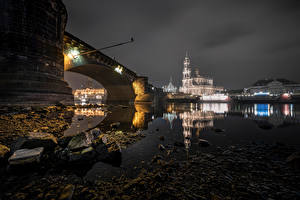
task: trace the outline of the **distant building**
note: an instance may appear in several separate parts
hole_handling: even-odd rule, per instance
[[[179,91],[188,94],[196,95],[200,96],[205,95],[212,95],[216,93],[222,92],[224,90],[223,87],[217,87],[213,85],[213,79],[208,77],[201,76],[198,68],[195,72],[193,77],[192,72],[190,65],[190,60],[187,54],[184,60],[183,76],[182,83],[182,87],[179,88]]]
[[[176,93],[177,91],[177,87],[173,85],[172,81],[172,77],[171,77],[168,85],[162,87],[163,91],[169,93]]]
[[[106,90],[103,88],[99,89],[87,88],[85,89],[76,89],[74,92],[74,98],[75,104],[100,104],[104,102],[106,95]]]
[[[265,80],[260,80],[253,84],[253,86],[246,88],[244,88],[244,93],[254,95],[262,95],[264,94],[269,95],[273,95],[275,96],[280,95],[286,93],[300,93],[300,84],[297,83],[286,79],[263,79]]]

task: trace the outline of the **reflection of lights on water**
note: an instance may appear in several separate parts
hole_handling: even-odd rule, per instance
[[[215,94],[211,95],[204,95],[200,98],[202,98],[202,100],[207,101],[228,101],[229,99],[228,95],[222,94]]]
[[[260,116],[265,117],[270,116],[270,104],[254,104],[254,113],[256,116]]]
[[[283,104],[279,105],[279,107],[273,105],[267,104],[254,104],[254,109],[253,113],[252,111],[253,106],[250,113],[248,108],[246,109],[245,110],[247,114],[254,113],[255,116],[264,117],[269,117],[274,115],[281,116],[292,116],[294,115],[293,110],[293,104]]]
[[[88,116],[105,116],[105,112],[103,110],[99,109],[93,109],[81,108],[77,108],[74,112],[75,115]]]
[[[202,110],[203,112],[212,111],[217,114],[222,114],[228,112],[229,108],[227,107],[229,107],[227,103],[205,103],[200,105],[202,105]]]
[[[170,124],[172,129],[173,121],[173,120],[177,118],[177,117],[176,113],[165,113],[164,112],[163,117],[166,121],[167,119]]]
[[[293,116],[293,104],[283,104],[282,107],[282,111],[283,115],[288,116]]]
[[[145,113],[143,112],[135,112],[132,122],[133,126],[136,128],[143,128],[145,124]]]

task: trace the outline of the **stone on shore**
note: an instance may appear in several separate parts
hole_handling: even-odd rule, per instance
[[[225,132],[225,129],[218,128],[214,128],[214,131],[217,133],[221,133]]]
[[[95,128],[90,131],[90,133],[94,136],[92,137],[96,138],[101,134],[101,130],[99,128]]]
[[[14,152],[12,156],[8,159],[10,165],[21,165],[35,163],[39,163],[44,149],[43,147],[37,147],[39,148],[29,149],[21,149]]]
[[[87,148],[86,148],[80,151],[73,152],[69,152],[69,161],[74,162],[89,162],[93,160],[95,158],[96,154],[96,153],[93,147],[89,147]]]
[[[9,149],[7,146],[0,144],[0,164],[5,162],[5,161],[7,158],[10,151],[10,147]]]
[[[165,149],[164,145],[160,144],[158,146],[159,150],[164,151],[166,148]]]
[[[57,139],[56,137],[49,133],[35,132],[31,132],[25,139],[23,144],[21,146],[22,149],[30,149],[40,147],[44,147],[45,150],[53,150],[57,145],[58,144]]]
[[[118,128],[120,126],[120,122],[116,122],[109,125],[111,126],[109,127],[114,128]]]
[[[294,153],[287,157],[286,162],[291,165],[295,168],[299,169],[300,167],[300,152],[294,152]]]
[[[64,136],[58,139],[58,145],[63,148],[66,148],[73,137],[69,136]]]
[[[98,144],[95,149],[97,153],[97,160],[103,160],[107,158],[109,151],[108,153],[108,149],[106,145],[102,143],[100,144]]]
[[[0,159],[4,159],[6,155],[10,152],[10,148],[7,147],[7,146],[0,144]]]
[[[73,137],[70,141],[67,147],[72,151],[77,151],[86,148],[90,147],[94,139],[93,135],[89,132],[83,132]]]
[[[69,184],[65,187],[64,188],[59,197],[58,200],[71,200],[75,189],[75,186],[71,184]]]
[[[114,167],[108,164],[101,162],[99,162],[95,164],[90,171],[86,174],[85,179],[90,182],[94,182],[99,180],[102,181],[109,181],[114,177],[119,177],[122,175],[122,171],[121,168],[117,167]]]
[[[198,142],[199,146],[203,147],[207,147],[211,145],[210,144],[207,140],[201,139],[199,139]]]

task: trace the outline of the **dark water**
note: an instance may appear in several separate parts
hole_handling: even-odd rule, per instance
[[[77,109],[70,129],[64,133],[69,135],[98,126],[107,128],[109,124],[116,122],[121,122],[120,130],[129,131],[127,130],[138,129],[146,131],[147,133],[160,128],[163,131],[177,132],[181,136],[173,135],[177,139],[181,137],[187,148],[191,147],[191,139],[195,137],[209,139],[214,145],[231,145],[235,143],[248,142],[252,141],[257,142],[280,142],[298,146],[300,142],[300,105],[296,104],[235,104],[219,103],[179,104],[173,103],[154,107],[149,104],[139,104],[127,107],[117,106],[107,110],[99,108],[85,108]]]
[[[208,151],[218,147],[221,148],[228,145],[245,144],[253,142],[258,143],[283,143],[295,146],[296,148],[300,146],[300,105],[294,104],[233,104],[221,103],[177,104],[173,103],[154,107],[149,104],[138,104],[134,106],[116,106],[107,110],[103,110],[98,108],[76,110],[71,129],[66,131],[66,135],[95,127],[100,127],[102,131],[110,130],[109,124],[116,122],[121,122],[120,130],[127,131],[138,130],[147,136],[139,141],[122,150],[122,155],[120,167],[127,169],[133,174],[135,166],[142,162],[149,162],[155,155],[163,153],[158,147],[161,143],[167,149],[173,146],[175,142],[180,142],[185,145],[177,151],[178,157],[183,157],[196,151]],[[91,170],[86,175],[94,178],[101,170],[96,163]],[[211,145],[207,148],[199,147],[199,139],[206,139]]]

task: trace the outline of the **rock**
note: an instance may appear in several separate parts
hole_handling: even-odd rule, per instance
[[[111,126],[109,127],[114,128],[118,128],[120,126],[120,122],[116,122],[109,125]]]
[[[32,109],[32,107],[28,106],[30,107],[26,107],[22,110],[27,111],[31,111]]]
[[[232,154],[232,151],[228,150],[224,150],[226,151],[222,152],[222,155],[228,155]]]
[[[35,132],[31,132],[25,139],[20,147],[20,148],[25,149],[30,149],[40,147],[44,147],[45,150],[52,150],[56,147],[58,143],[56,137],[49,133]]]
[[[114,167],[108,164],[101,162],[99,162],[95,164],[90,171],[86,174],[85,179],[90,182],[94,182],[98,180],[105,181],[111,181],[112,177],[120,177],[122,174],[121,168],[117,167]]]
[[[150,162],[155,163],[159,160],[162,160],[162,156],[160,155],[155,155],[152,159],[153,160]]]
[[[71,141],[72,137],[66,137],[64,136],[58,139],[58,145],[63,148],[66,148],[70,141]]]
[[[41,156],[44,150],[44,148],[42,147],[37,147],[39,148],[29,149],[21,149],[14,152],[12,156],[8,159],[10,165],[20,165],[34,163],[39,163],[40,161]]]
[[[103,144],[98,144],[95,149],[97,154],[97,160],[101,160],[99,161],[106,159],[108,156],[108,149],[106,145],[102,143]]]
[[[122,155],[121,150],[115,150],[113,151],[108,151],[108,152],[105,158],[102,160],[101,161],[108,163],[109,163],[114,166],[120,166],[122,162]]]
[[[160,136],[159,139],[162,141],[164,141],[165,137],[164,139],[164,136]]]
[[[73,137],[70,141],[67,147],[69,149],[72,151],[77,151],[85,148],[90,147],[94,139],[93,135],[89,132],[83,132]]]
[[[101,130],[99,128],[95,128],[90,131],[94,138],[96,138],[101,134]]]
[[[164,151],[166,148],[161,144],[159,144],[158,147],[161,151]]]
[[[287,157],[286,162],[294,167],[298,169],[300,168],[300,152],[294,152],[294,153]]]
[[[66,108],[67,108],[63,103],[59,102],[58,101],[55,105],[56,107],[65,109]]]
[[[211,145],[210,144],[207,140],[201,139],[199,139],[198,142],[199,146],[203,147],[207,147]]]
[[[185,146],[183,142],[176,141],[175,143],[174,141],[174,146],[180,147],[184,147]]]
[[[71,184],[70,184],[65,187],[64,188],[58,199],[59,200],[71,200],[75,189],[75,186]]]
[[[222,133],[226,131],[224,130],[226,129],[216,128],[213,130],[217,133]]]
[[[74,152],[69,152],[69,161],[74,162],[74,161],[77,162],[82,162],[91,161],[95,158],[96,154],[96,152],[95,152],[93,147],[90,147],[86,148],[80,151]]]
[[[10,148],[7,147],[7,146],[0,144],[0,158],[5,158],[5,156],[8,155],[6,154],[10,152]]]
[[[8,156],[9,151],[10,153],[10,148],[9,148],[4,145],[0,144],[0,164],[6,160]]]

